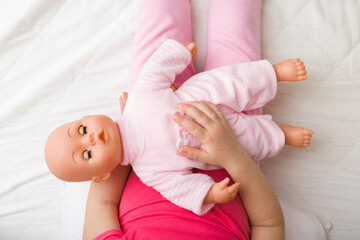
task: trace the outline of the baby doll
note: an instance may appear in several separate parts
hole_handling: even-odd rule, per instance
[[[266,60],[248,63],[240,63],[215,69],[195,75],[189,79],[175,92],[170,88],[177,74],[181,73],[191,61],[196,52],[195,44],[183,45],[173,40],[167,40],[147,61],[140,74],[135,86],[129,94],[122,119],[116,122],[105,116],[89,116],[56,128],[48,138],[45,149],[45,157],[48,167],[55,176],[66,181],[83,181],[87,180],[102,181],[110,177],[112,171],[118,164],[131,165],[134,171],[145,184],[154,188],[172,202],[197,214],[204,214],[216,203],[223,203],[231,200],[237,194],[239,183],[228,186],[229,178],[216,184],[208,175],[191,173],[193,168],[211,170],[217,167],[194,161],[177,154],[176,149],[182,146],[200,147],[200,142],[184,129],[175,124],[172,120],[177,105],[189,101],[206,100],[219,105],[236,132],[238,140],[253,159],[258,160],[276,155],[285,144],[300,147],[309,146],[312,130],[286,125],[277,126],[269,116],[259,115],[248,116],[241,112],[261,107],[275,97],[277,81],[297,81],[306,79],[306,72],[302,62],[298,59],[288,60],[273,66]]]

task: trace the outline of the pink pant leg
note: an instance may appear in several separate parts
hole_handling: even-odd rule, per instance
[[[242,62],[246,62],[255,61],[261,59],[261,0],[213,0],[209,14],[208,29],[207,55],[204,69],[208,70],[226,65]],[[235,131],[238,140],[244,148],[254,160],[258,164],[261,159],[274,156],[281,150],[284,144],[284,135],[280,128],[272,121],[270,116],[261,116],[261,108],[242,113],[238,113],[226,107],[220,107],[230,124]]]
[[[261,59],[261,8],[262,4],[261,0],[213,0],[211,6],[209,14],[208,25],[207,53],[204,70],[208,70],[219,67],[241,62],[247,62],[259,60]],[[248,111],[246,111],[246,114],[261,114],[261,108]]]
[[[211,8],[209,13],[208,26],[207,53],[204,69],[207,70],[223,66],[241,62],[247,62],[259,60],[261,59],[261,0],[213,0],[211,4]]]
[[[265,158],[269,158],[274,156],[278,154],[283,147],[285,143],[285,137],[282,131],[277,124],[272,121],[270,115],[248,115],[241,113],[237,113],[235,114],[226,115],[227,120],[232,127],[234,131],[238,141],[241,145],[247,152],[252,158],[257,165],[259,165],[259,161]]]
[[[144,64],[154,51],[168,38],[174,39],[182,43],[191,42],[191,19],[189,1],[187,0],[142,0],[139,9],[137,27],[133,53],[129,89],[133,87],[140,72]],[[192,63],[184,71],[184,72],[178,75],[175,81],[175,85],[180,85],[195,73],[195,70]]]

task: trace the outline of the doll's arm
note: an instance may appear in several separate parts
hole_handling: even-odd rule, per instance
[[[229,201],[235,197],[238,185],[234,184],[228,188],[227,185],[228,181],[226,179],[220,183],[215,183],[212,178],[205,174],[193,173],[190,171],[172,171],[157,173],[152,173],[151,176],[146,177],[135,170],[135,171],[143,182],[161,193],[166,198],[170,201],[179,206],[194,212],[196,214],[200,215],[204,214],[212,208],[215,203],[223,203]]]
[[[130,167],[124,166],[119,165],[112,173],[111,177],[106,181],[97,183],[93,182],[91,183],[87,202],[83,235],[83,240],[88,240],[93,239],[97,236],[108,230],[117,229],[121,229],[118,217],[119,205],[122,194],[130,171]]]
[[[216,183],[211,187],[206,196],[204,200],[204,204],[211,203],[225,203],[233,199],[236,195],[239,189],[240,185],[239,183],[235,183],[229,187],[228,185],[230,181],[230,178],[226,178],[220,182]]]
[[[224,116],[221,112],[214,104],[201,102],[196,102],[183,105],[180,110],[184,112],[195,120],[196,123],[179,115],[173,119],[202,142],[201,150],[188,147],[179,148],[178,152],[183,155],[191,159],[196,160],[223,167],[229,173],[233,180],[240,183],[239,193],[249,217],[251,228],[251,240],[259,239],[280,240],[285,238],[284,217],[278,200],[271,186],[265,177],[246,152],[238,143],[236,137]]]
[[[190,64],[192,57],[192,53],[188,48],[174,40],[168,39],[157,49],[147,61],[144,66],[134,87],[134,91],[154,91],[162,89],[170,88],[174,81],[177,74],[181,73]]]

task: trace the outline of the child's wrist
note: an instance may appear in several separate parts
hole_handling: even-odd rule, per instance
[[[249,163],[253,163],[253,161],[249,155],[245,152],[243,151],[239,151],[231,157],[231,160],[227,160],[223,167],[228,173],[233,172],[238,172],[243,170],[246,169]]]
[[[239,157],[233,158],[230,160],[226,161],[226,162],[223,167],[227,172],[231,171],[235,168],[239,168],[239,167],[241,164],[241,156],[237,156]]]

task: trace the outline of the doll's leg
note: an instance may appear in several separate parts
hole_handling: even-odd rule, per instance
[[[190,78],[177,92],[178,97],[184,101],[199,100],[206,100],[218,105],[220,104],[228,107],[237,112],[241,112],[256,109],[263,106],[274,98],[277,90],[277,84],[275,72],[273,67],[267,60],[262,60],[262,61],[239,63],[214,69],[200,73]],[[224,106],[220,108],[223,110]]]
[[[310,141],[313,133],[311,130],[300,127],[294,127],[287,124],[277,125],[271,120],[271,116],[267,115],[246,115],[242,113],[237,113],[233,114],[225,115],[233,129],[239,142],[254,160],[256,163],[265,158],[269,158],[275,156],[282,148],[284,144],[295,147],[304,148],[310,145]]]
[[[273,122],[271,116],[267,115],[248,115],[241,113],[236,113],[232,114],[225,114],[226,118],[233,129],[241,146],[243,147],[257,164],[259,164],[259,161],[265,158],[269,158],[274,156],[278,154],[283,147],[285,143],[285,137],[284,133],[281,129],[277,124]]]
[[[247,62],[259,60],[261,57],[261,0],[213,0],[211,4],[211,8],[209,13],[208,26],[207,53],[204,69],[207,70],[223,66],[241,62]]]
[[[154,51],[168,38],[174,39],[182,43],[192,42],[191,29],[191,21],[189,1],[185,0],[141,0],[139,9],[137,27],[133,52],[129,90],[133,87],[136,80],[144,64]],[[178,75],[175,81],[175,85],[180,85],[195,73],[195,69],[191,63],[185,70],[184,72]]]

